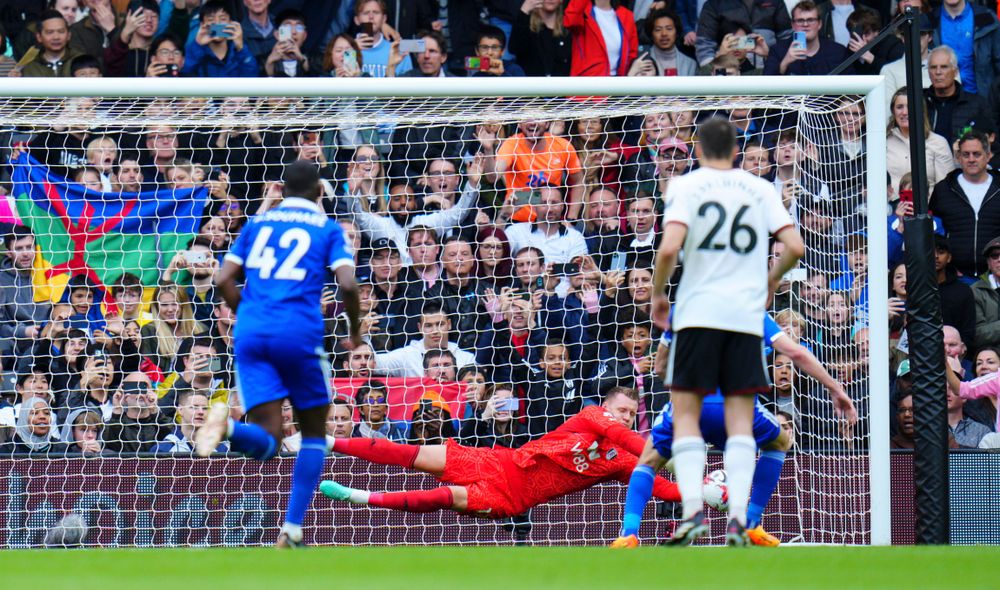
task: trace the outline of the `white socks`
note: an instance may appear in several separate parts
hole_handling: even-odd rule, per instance
[[[303,537],[303,533],[301,525],[297,525],[285,522],[281,528],[281,532],[287,534],[290,540],[297,543],[301,542]]]
[[[371,494],[372,493],[368,491],[355,489],[351,489],[351,492],[348,501],[352,503],[359,504],[368,504]]]
[[[756,443],[753,437],[745,435],[728,436],[724,456],[724,468],[727,474],[727,480],[729,500],[729,518],[737,520],[741,525],[746,526],[747,509],[756,459]]]
[[[703,509],[703,485],[707,450],[704,440],[700,437],[685,437],[674,440],[671,450],[673,457],[676,480],[682,498],[683,518],[688,519]],[[746,500],[744,500],[744,512],[746,505]]]

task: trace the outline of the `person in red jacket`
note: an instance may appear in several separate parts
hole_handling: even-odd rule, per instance
[[[377,493],[349,488],[333,481],[323,481],[319,491],[332,499],[410,512],[426,512],[449,509],[477,518],[500,519],[524,513],[530,508],[559,497],[609,481],[627,482],[646,442],[632,429],[638,406],[638,393],[633,389],[617,387],[610,390],[601,406],[588,406],[554,430],[518,449],[465,447],[448,439],[444,445],[421,446],[397,444],[384,439],[338,439],[331,444],[333,452],[365,459],[377,464],[396,465],[429,473],[446,485],[435,489]],[[663,500],[677,502],[680,497],[676,484],[658,476],[654,481],[653,495]]]
[[[638,37],[633,13],[620,4],[619,0],[571,0],[564,11],[564,26],[572,32],[572,47],[571,76],[626,76],[632,63],[638,55]]]

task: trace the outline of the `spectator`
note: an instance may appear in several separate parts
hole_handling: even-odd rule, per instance
[[[142,373],[132,373],[125,376],[118,391],[114,393],[112,416],[105,429],[106,450],[114,453],[125,454],[149,452],[153,446],[171,431],[172,427],[170,419],[160,413],[156,401],[156,395],[147,376]]]
[[[947,46],[938,46],[931,50],[928,57],[928,69],[931,82],[931,91],[925,94],[928,105],[928,112],[934,131],[945,138],[950,146],[967,131],[973,129],[986,133],[994,133],[996,129],[994,120],[984,99],[965,90],[957,80],[959,71],[957,57],[953,49]]]
[[[42,325],[48,320],[51,306],[45,301],[37,302],[33,278],[33,267],[35,256],[35,239],[30,229],[24,226],[14,226],[10,232],[4,236],[5,255],[0,261],[0,355],[9,356],[16,350],[27,348],[34,339],[40,336]]]
[[[583,234],[586,240],[588,250],[596,261],[599,268],[605,271],[609,270],[615,260],[619,260],[619,268],[624,262],[624,255],[621,243],[623,238],[619,214],[621,207],[621,202],[616,191],[603,186],[596,186],[587,195],[582,217],[584,225]]]
[[[485,325],[486,319],[480,300],[483,294],[474,273],[475,259],[471,244],[460,238],[450,238],[444,242],[441,252],[443,272],[441,280],[436,282],[424,295],[428,299],[441,302],[443,310],[450,318],[451,333],[459,348],[466,350],[474,350],[478,336]]]
[[[96,78],[103,77],[103,74],[100,63],[95,57],[87,55],[80,55],[71,62],[70,73],[71,77],[76,78]]]
[[[185,392],[190,390],[208,396],[211,403],[228,403],[229,393],[220,375],[222,367],[213,340],[207,335],[183,339],[177,351],[177,369],[168,375],[157,387],[160,411],[168,418],[173,418],[179,407],[179,398]]]
[[[79,408],[69,413],[63,424],[60,434],[61,445],[65,450],[66,456],[75,456],[92,457],[101,455],[104,451],[104,443],[102,437],[104,422],[100,413],[84,408]]]
[[[303,45],[307,39],[306,16],[297,10],[289,9],[280,13],[274,21],[278,28],[274,33],[277,42],[265,59],[263,66],[263,74],[269,77],[312,77],[319,75],[319,68],[312,65],[308,57],[303,54]]]
[[[234,21],[226,2],[222,0],[208,0],[200,9],[200,25],[194,40],[188,43],[185,49],[186,58],[183,73],[199,77],[254,77],[258,75],[259,66],[251,53],[246,47],[243,41],[243,31],[239,22]],[[221,32],[214,32],[217,27],[224,27]]]
[[[570,76],[627,76],[632,63],[638,55],[638,34],[633,13],[617,0],[570,0],[565,9],[564,26],[570,31],[574,48]]]
[[[741,169],[766,180],[773,180],[772,174],[773,169],[771,148],[755,140],[749,140],[744,145],[740,165]]]
[[[894,191],[898,193],[900,178],[911,170],[910,159],[908,104],[907,90],[905,86],[895,92],[890,101],[890,115],[887,138],[887,169],[891,178]],[[956,167],[951,147],[945,138],[933,132],[925,109],[924,114],[924,124],[926,169],[928,185],[931,189]]]
[[[951,47],[955,52],[964,90],[972,94],[977,94],[986,99],[996,77],[1000,76],[1000,24],[995,13],[982,5],[964,0],[945,0],[940,6],[938,17],[938,26],[934,32],[934,45]]]
[[[966,133],[958,142],[958,159],[961,169],[953,171],[936,185],[931,195],[930,206],[935,215],[941,219],[950,239],[952,261],[956,270],[966,277],[972,279],[988,269],[983,254],[986,245],[994,238],[1000,235],[1000,200],[992,198],[1000,191],[1000,174],[987,168],[991,156],[989,140],[985,134],[976,130]]]
[[[75,411],[82,409],[96,411],[101,417],[102,421],[106,422],[112,418],[114,388],[113,383],[116,376],[114,363],[111,358],[102,353],[89,355],[84,361],[78,385],[70,389],[57,409],[57,415],[61,424],[67,424],[69,420],[68,416]]]
[[[854,0],[825,0],[817,4],[821,17],[821,29],[820,33],[823,38],[834,40],[841,45],[847,47],[853,38],[853,31],[847,21],[857,10]]]
[[[455,438],[457,434],[448,406],[440,394],[434,391],[426,391],[412,410],[408,439],[408,444],[425,445],[442,445],[448,439]]]
[[[478,34],[475,49],[476,56],[481,60],[488,60],[477,70],[467,69],[469,76],[521,77],[525,76],[524,70],[516,63],[512,61],[504,61],[503,58],[507,37],[503,30],[497,27],[487,25],[481,27]]]
[[[50,385],[48,367],[39,362],[33,362],[29,365],[17,367],[13,378],[15,396],[12,400],[14,405],[7,405],[0,409],[0,429],[7,428],[14,429],[21,409],[29,398],[38,396],[43,397],[51,404],[59,406],[65,405],[64,400],[56,401]]]
[[[282,400],[281,412],[282,422],[282,440],[280,452],[293,454],[298,453],[301,448],[302,436],[296,421],[296,413],[289,400],[286,398]]]
[[[473,416],[463,421],[460,436],[461,444],[468,446],[483,447],[497,447],[518,448],[529,441],[527,429],[523,423],[515,418],[520,401],[514,397],[515,386],[508,383],[489,384],[485,389],[485,396],[482,410],[476,410]]]
[[[50,9],[39,16],[36,37],[38,48],[33,50],[35,57],[22,67],[11,69],[9,73],[10,77],[70,77],[72,63],[78,56],[85,55],[80,51],[69,46],[72,37],[67,22],[59,12]],[[31,51],[26,56],[31,55]]]
[[[971,287],[976,305],[976,337],[974,341],[976,349],[995,348],[1000,347],[1000,290],[1000,236],[991,240],[984,249],[983,253],[988,271]],[[977,377],[979,372],[977,359]]]
[[[921,88],[927,88],[931,86],[931,82],[928,70],[929,47],[933,37],[934,27],[929,18],[923,14],[919,16],[920,22],[921,73],[922,83]],[[880,74],[885,77],[886,91],[891,98],[896,90],[906,86],[906,57],[905,56],[886,64],[881,69]],[[892,114],[890,104],[890,116]]]
[[[625,240],[622,242],[629,252],[637,257],[652,257],[659,244],[659,235],[655,230],[657,215],[657,199],[640,195],[630,200],[627,207],[627,224],[628,228]]]
[[[975,342],[976,314],[975,301],[970,287],[958,279],[957,273],[951,265],[952,257],[949,239],[935,234],[935,267],[941,300],[942,318],[945,324],[953,326],[959,331],[963,342]]]
[[[173,431],[154,446],[151,452],[159,454],[172,454],[176,453],[193,454],[194,448],[194,440],[198,430],[204,423],[209,404],[208,398],[200,392],[188,390],[180,394],[177,401],[180,424],[175,427]],[[216,450],[217,454],[228,451],[228,441],[223,441]]]
[[[205,237],[197,236],[191,240],[187,250],[179,251],[165,269],[161,278],[165,282],[170,283],[178,281],[177,274],[184,270],[190,275],[191,285],[185,289],[187,298],[191,303],[194,320],[207,329],[211,329],[213,321],[214,302],[218,300],[214,284],[214,278],[220,266],[218,259],[214,254],[211,242]]]
[[[724,20],[719,24],[716,41],[717,50],[711,60],[700,69],[699,73],[703,75],[719,75],[720,68],[726,70],[726,75],[754,75],[762,73],[767,58],[770,54],[770,48],[763,35],[755,32],[750,25],[741,21]],[[755,44],[748,50],[740,44],[749,39]]]
[[[386,77],[390,56],[390,42],[385,39],[383,33],[386,22],[386,5],[384,0],[357,0],[355,4],[354,24],[360,27],[360,31],[356,36],[357,43],[362,49],[361,70],[373,77],[379,78]],[[412,61],[408,59],[402,59],[395,69],[394,74],[400,77],[412,68]]]
[[[487,227],[480,230],[475,240],[476,250],[476,266],[479,282],[486,293],[490,288],[495,292],[500,292],[505,288],[511,288],[514,284],[512,270],[511,250],[508,237],[502,228]]]
[[[241,24],[244,35],[244,41],[249,51],[254,56],[256,63],[264,64],[278,40],[275,34],[277,22],[273,21],[269,12],[271,0],[243,0],[243,5],[245,9]]]
[[[801,0],[792,11],[792,24],[794,33],[804,33],[806,42],[804,46],[793,39],[787,38],[776,43],[769,53],[764,68],[764,75],[826,75],[850,56],[850,52],[843,46],[831,40],[819,37],[820,22],[818,9],[811,0]],[[847,75],[854,73],[854,69],[852,65],[842,72]]]
[[[387,439],[394,442],[406,442],[406,429],[388,419],[388,395],[385,386],[377,381],[371,381],[366,385],[360,387],[355,394],[355,402],[361,419],[354,429],[353,436],[364,438],[378,438]]]
[[[896,36],[890,35],[865,52],[855,64],[856,73],[860,75],[877,75],[885,65],[902,58],[904,54],[904,48],[902,43]],[[882,28],[882,23],[878,13],[873,9],[863,6],[856,9],[847,19],[847,26],[850,31],[850,36],[847,48],[853,54],[861,49],[876,37]]]
[[[950,434],[960,448],[979,448],[980,441],[991,432],[990,428],[966,415],[964,411],[965,399],[950,385],[947,389],[947,411]]]
[[[607,128],[608,122],[600,118],[583,118],[575,121],[570,124],[572,138],[571,143],[577,151],[577,155],[582,164],[584,175],[584,183],[590,186],[601,184],[615,185],[619,180],[619,163],[624,157],[625,148],[622,143],[608,133]]]
[[[676,13],[661,9],[650,14],[646,21],[646,31],[651,41],[650,48],[631,64],[628,75],[633,76],[692,76],[697,74],[698,66],[697,62],[677,49],[677,41],[683,37],[684,30]]]
[[[654,372],[655,353],[650,349],[653,342],[651,335],[651,323],[648,315],[642,312],[627,311],[620,315],[616,324],[617,333],[612,357],[606,360],[598,370],[592,393],[599,397],[605,395],[617,386],[637,390],[640,396],[640,405],[636,428],[641,434],[651,429],[655,416],[667,402],[667,387]]]
[[[114,32],[122,23],[123,19],[121,15],[117,14],[111,0],[84,0],[83,4],[87,10],[84,18],[68,25],[71,37],[69,43],[71,49],[79,53],[94,56],[102,56],[104,48],[108,46]]]
[[[850,298],[851,304],[861,309],[867,307],[868,298],[867,275],[869,267],[868,262],[868,242],[866,234],[856,233],[846,237],[844,250],[846,254],[843,258],[841,266],[842,274],[830,282],[830,290],[846,292]]]
[[[517,223],[508,227],[507,234],[511,244],[511,249],[516,255],[523,247],[532,246],[543,252],[546,260],[551,263],[567,263],[577,256],[588,254],[586,241],[580,232],[563,224],[565,209],[561,190],[551,187],[543,187],[538,190],[539,202],[534,208],[538,221]],[[577,217],[579,214],[579,207],[577,207]]]
[[[639,193],[655,197],[657,202],[663,202],[656,207],[661,208],[667,205],[665,199],[666,191],[671,180],[686,173],[691,163],[690,149],[687,143],[675,137],[667,137],[661,140],[655,151],[653,158],[655,165],[654,175],[652,181],[640,185]]]
[[[150,60],[153,41],[159,27],[159,7],[155,0],[142,0],[135,9],[128,13],[124,23],[118,34],[113,35],[109,45],[103,50],[104,72],[108,77],[142,77],[146,74]],[[187,20],[185,11],[174,11],[180,20],[171,26],[171,34],[182,36],[187,33]]]
[[[161,284],[154,292],[151,308],[153,319],[141,328],[142,345],[140,351],[143,356],[148,356],[161,371],[169,372],[172,368],[181,340],[204,330],[194,319],[192,307],[184,291],[174,284]]]
[[[346,378],[356,379],[371,379],[375,365],[375,355],[371,345],[364,342],[354,349],[347,352],[342,362],[342,367]]]
[[[339,188],[332,211],[328,200],[323,200],[329,214],[340,215],[354,211],[376,212],[383,213],[386,209],[387,195],[386,174],[381,156],[374,145],[364,144],[356,148],[347,165],[347,179]]]
[[[338,34],[329,43],[323,52],[323,72],[334,77],[340,77],[344,78],[370,76],[363,68],[363,51],[355,38],[345,34]],[[345,59],[346,52],[353,52],[353,58]]]
[[[527,390],[526,414],[528,435],[533,439],[538,438],[560,426],[567,420],[582,409],[584,401],[584,392],[582,384],[571,367],[568,347],[558,340],[549,340],[544,346],[538,362],[538,370],[532,372]]]
[[[415,55],[417,67],[404,73],[402,77],[451,77],[452,75],[445,66],[448,62],[449,48],[447,40],[441,32],[432,30],[425,30],[417,32],[417,38],[423,40],[425,44],[425,50]]]
[[[705,66],[713,60],[719,47],[720,31],[725,21],[745,23],[752,28],[751,32],[761,36],[765,44],[773,50],[769,54],[774,56],[775,43],[787,40],[791,37],[792,24],[789,18],[788,10],[784,2],[770,2],[763,0],[754,0],[750,3],[733,0],[708,0],[700,12],[697,29],[696,56],[699,66]]]
[[[464,418],[468,418],[480,411],[484,408],[485,401],[487,377],[485,371],[474,365],[468,365],[460,370],[457,375],[457,381],[465,384],[464,395],[462,399],[465,403]]]
[[[545,342],[546,329],[536,326],[536,315],[530,300],[522,299],[518,293],[506,291],[499,294],[487,293],[487,308],[495,309],[492,313],[492,324],[482,332],[478,342],[476,361],[479,366],[488,367],[495,382],[508,382],[523,386],[527,383],[531,365],[538,361],[538,351]]]
[[[456,374],[455,357],[450,351],[444,350],[429,350],[424,355],[423,363],[424,371],[424,378],[440,383],[456,381]]]
[[[571,70],[572,46],[569,32],[564,25],[564,9],[562,0],[525,0],[515,16],[510,37],[509,47],[512,54],[518,55],[518,61],[527,76],[537,77],[544,76],[569,76]]]
[[[55,446],[58,441],[49,402],[44,397],[32,397],[25,401],[18,416],[15,432],[10,440],[0,445],[0,456],[8,456],[12,455],[41,457],[48,456],[55,450]]]
[[[404,347],[376,354],[376,374],[395,376],[419,377],[423,375],[423,358],[426,351],[436,349],[449,350],[455,357],[459,368],[475,363],[474,356],[449,340],[452,324],[447,313],[443,309],[440,302],[428,301],[424,304],[418,327],[422,336],[421,340],[414,340]]]
[[[327,439],[334,438],[351,438],[355,427],[353,416],[354,410],[352,404],[347,400],[339,396],[335,396],[332,401],[326,423]]]

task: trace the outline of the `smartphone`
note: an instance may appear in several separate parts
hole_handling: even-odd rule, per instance
[[[289,24],[284,24],[279,27],[278,32],[277,38],[279,42],[290,41],[292,38],[292,26]]]
[[[184,259],[190,264],[198,264],[203,263],[207,261],[207,253],[200,251],[184,251]]]
[[[370,22],[361,23],[361,32],[371,37],[375,36],[375,29],[374,24]]]
[[[158,77],[178,77],[178,66],[175,64],[165,64],[166,71]]]
[[[538,289],[544,290],[545,286],[545,282],[544,277],[541,276],[536,279],[536,283],[535,288]]]
[[[212,372],[216,373],[220,372],[222,367],[221,363],[221,359],[217,356],[213,356],[209,367]]]
[[[678,69],[676,68],[664,68],[663,72],[663,76],[678,76]]]
[[[899,191],[899,197],[900,201],[913,204],[913,193],[912,189],[903,189]]]
[[[523,300],[527,300],[525,301],[531,300],[532,296],[532,293],[528,291],[523,291],[518,293],[518,296]]]
[[[793,33],[793,42],[797,44],[801,48],[806,48],[807,44],[806,33],[803,31],[798,31]]]
[[[754,49],[756,45],[756,41],[753,37],[749,36],[736,36],[733,45],[733,49],[737,50],[750,51]]]
[[[210,37],[215,38],[231,39],[232,37],[228,31],[228,23],[216,23],[209,26],[209,33]]]
[[[616,252],[612,258],[610,266],[610,271],[625,271],[627,266],[627,257],[625,253],[621,252]]]
[[[423,53],[426,49],[426,41],[423,39],[404,39],[399,41],[399,51],[402,53]]]
[[[465,69],[468,71],[486,71],[490,69],[490,59],[487,57],[465,57]]]
[[[850,28],[850,32],[852,35],[856,35],[862,39],[864,35],[864,31],[863,27],[859,26],[855,26]]]
[[[579,265],[574,263],[567,263],[563,264],[553,264],[553,275],[558,276],[570,276],[578,274],[580,273]]]
[[[360,71],[357,52],[352,49],[350,50],[345,50],[343,56],[343,62],[344,68],[350,72],[355,72]]]
[[[497,402],[495,407],[497,411],[507,411],[514,412],[519,409],[519,399],[512,397]]]

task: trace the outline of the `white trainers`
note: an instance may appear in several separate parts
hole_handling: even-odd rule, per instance
[[[198,430],[195,436],[195,444],[196,454],[201,457],[209,457],[218,447],[227,434],[229,414],[229,408],[225,403],[217,402],[211,406],[204,423]]]

